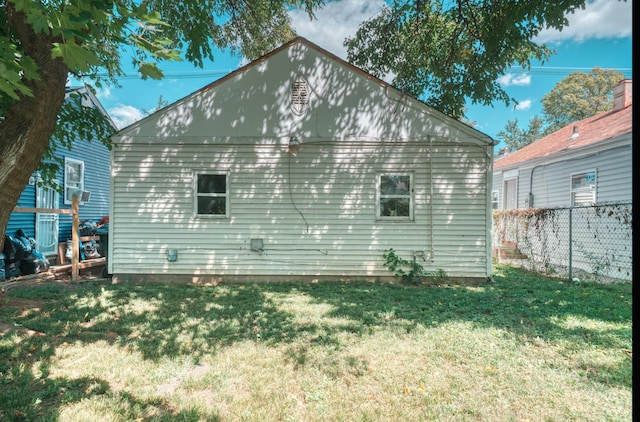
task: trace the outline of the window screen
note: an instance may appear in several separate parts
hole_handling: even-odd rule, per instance
[[[595,171],[591,171],[587,172],[579,173],[571,175],[571,206],[586,206],[594,204],[596,199],[596,182],[597,177]]]
[[[196,173],[196,214],[200,216],[208,215],[213,216],[228,216],[228,175],[225,173]]]
[[[377,218],[385,220],[413,220],[413,208],[414,204],[413,191],[413,174],[379,174],[377,182],[377,198],[378,196]]]

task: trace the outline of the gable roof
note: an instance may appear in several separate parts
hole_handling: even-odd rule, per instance
[[[519,164],[531,160],[542,158],[592,145],[609,140],[613,140],[621,136],[632,132],[632,104],[619,110],[612,110],[598,114],[571,124],[560,129],[516,151],[494,161],[494,169]],[[575,129],[579,135],[575,139],[571,139]]]
[[[111,117],[105,109],[94,93],[93,89],[92,89],[86,85],[81,86],[66,86],[65,98],[68,99],[71,95],[76,94],[81,96],[82,98],[83,105],[87,107],[93,107],[97,109],[102,114],[103,114],[113,128],[117,130],[117,126]]]
[[[226,82],[238,77],[259,66],[277,54],[292,47],[297,44],[303,45],[339,65],[369,80],[384,89],[388,89],[395,92],[394,96],[408,99],[420,108],[427,114],[435,117],[449,125],[453,125],[460,131],[470,135],[487,145],[495,145],[496,141],[486,134],[469,125],[443,113],[420,100],[405,94],[393,86],[382,80],[353,65],[302,37],[297,37],[242,67],[203,87],[193,92],[171,104],[120,130],[115,136],[121,136],[135,128],[154,118],[159,114],[164,112],[218,87]]]

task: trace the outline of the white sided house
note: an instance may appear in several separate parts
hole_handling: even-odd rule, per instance
[[[189,281],[193,282],[290,280],[385,279],[394,275],[384,265],[383,253],[391,247],[398,256],[410,261],[415,260],[427,271],[444,270],[448,278],[485,280],[491,276],[491,182],[493,139],[407,95],[302,38],[296,38],[272,52],[113,135],[112,174],[108,269],[116,281]]]

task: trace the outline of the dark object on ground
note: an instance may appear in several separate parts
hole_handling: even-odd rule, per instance
[[[48,271],[50,267],[50,264],[46,257],[45,257],[38,251],[34,249],[28,256],[20,261],[20,269],[23,274],[36,274]]]

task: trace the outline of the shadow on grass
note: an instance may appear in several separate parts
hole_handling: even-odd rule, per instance
[[[95,377],[80,377],[75,379],[46,377],[46,368],[34,368],[31,364],[33,358],[39,354],[33,343],[25,342],[22,346],[27,346],[28,352],[22,354],[26,359],[15,360],[9,368],[9,361],[3,361],[0,372],[2,384],[0,391],[0,421],[32,421],[36,420],[51,421],[60,419],[62,407],[98,396],[112,410],[117,408],[115,413],[125,420],[140,420],[139,415],[152,415],[154,421],[198,421],[202,420],[219,421],[219,417],[200,412],[196,409],[180,410],[174,409],[168,401],[162,398],[142,400],[124,391],[113,391],[106,380]],[[0,349],[0,355],[5,356],[5,350]]]
[[[0,381],[4,387],[0,393],[0,416],[12,420],[26,420],[57,408],[68,400],[75,401],[97,394],[112,394],[107,383],[99,379],[59,380],[53,382],[46,377],[46,363],[54,355],[56,346],[65,341],[104,341],[138,351],[147,360],[188,356],[196,361],[222,347],[245,341],[256,341],[274,345],[292,343],[285,354],[296,365],[305,365],[308,346],[319,344],[340,348],[339,334],[345,332],[364,336],[382,328],[407,332],[454,322],[467,322],[479,327],[494,327],[519,340],[541,339],[551,343],[569,342],[577,349],[584,347],[625,350],[631,344],[631,285],[576,284],[540,277],[522,270],[505,267],[497,270],[494,282],[469,287],[450,285],[434,287],[363,283],[286,283],[231,285],[208,287],[185,285],[112,285],[105,282],[89,282],[68,288],[52,285],[15,290],[11,294],[27,297],[47,299],[42,311],[11,315],[15,323],[43,334],[11,342],[10,336],[0,337]],[[177,415],[161,401],[140,403],[132,395],[123,401],[139,409],[157,407],[163,419],[199,420],[198,412]],[[630,376],[627,368],[595,368],[593,379],[607,384],[618,383],[630,388]],[[297,306],[318,307],[322,310],[315,318],[298,318],[295,312],[283,305],[283,300],[298,301]],[[75,391],[73,398],[58,391]],[[620,327],[602,329],[605,324]],[[33,362],[39,362],[40,368],[33,368]],[[72,386],[79,381],[87,386]]]

